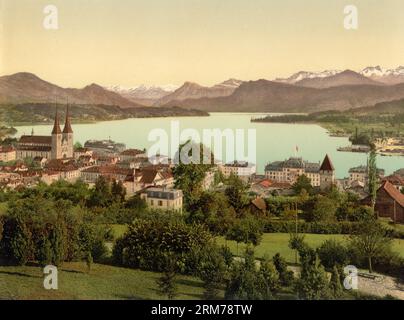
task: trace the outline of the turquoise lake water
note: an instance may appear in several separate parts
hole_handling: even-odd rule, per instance
[[[297,155],[311,162],[318,162],[323,160],[325,154],[329,154],[334,164],[338,178],[347,177],[349,168],[360,165],[366,164],[367,155],[362,153],[354,153],[338,152],[337,147],[349,145],[348,138],[330,137],[325,129],[317,125],[306,124],[251,123],[251,118],[259,117],[261,114],[219,113],[212,113],[209,117],[150,118],[118,120],[91,124],[73,124],[74,140],[83,144],[88,139],[111,139],[117,142],[124,142],[128,148],[150,148],[154,142],[148,140],[149,132],[153,129],[160,128],[170,133],[172,120],[179,121],[180,130],[191,128],[197,130],[202,137],[202,129],[256,129],[256,149],[257,169],[258,173],[263,173],[265,165],[269,162],[285,159],[296,155],[296,145],[299,150]],[[379,156],[377,160],[378,167],[385,169],[387,174],[391,174],[396,170],[404,167],[404,156],[385,157]],[[49,135],[52,129],[52,125],[39,125],[33,127],[36,135]],[[18,131],[17,136],[31,133],[32,126],[15,127]]]

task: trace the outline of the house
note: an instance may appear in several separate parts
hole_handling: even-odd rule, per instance
[[[74,159],[65,160],[63,159],[56,159],[48,161],[46,164],[44,172],[42,176],[41,180],[46,182],[50,180],[53,182],[55,180],[65,180],[69,182],[74,182],[81,178],[81,171],[79,166]]]
[[[279,182],[268,179],[263,179],[260,181],[256,182],[252,184],[250,190],[255,193],[261,197],[267,197],[275,194],[278,195],[285,195],[283,196],[292,195],[294,192],[291,184],[287,182]]]
[[[11,146],[0,146],[0,162],[8,162],[16,160],[16,150]]]
[[[267,212],[267,206],[265,200],[262,198],[258,197],[251,201],[250,206],[250,210],[252,214],[259,215],[265,215]]]
[[[233,174],[234,175],[238,177],[244,181],[247,182],[255,175],[256,171],[256,165],[248,162],[242,161],[235,161],[231,163],[228,163],[219,167],[225,177],[228,177]]]
[[[404,179],[404,168],[403,168],[401,169],[400,169],[394,172],[394,175],[397,175]]]
[[[95,183],[98,178],[102,176],[109,179],[113,179],[117,181],[125,181],[129,177],[134,176],[134,170],[130,169],[120,168],[116,166],[96,166],[86,168],[81,171],[81,178],[86,182],[91,183]]]
[[[109,139],[110,140],[89,140],[85,142],[84,147],[100,155],[108,155],[112,154],[116,155],[122,152],[126,149],[126,145],[122,143],[117,143]]]
[[[158,154],[156,155],[150,156],[148,160],[152,165],[165,164],[169,164],[170,162],[170,160],[168,156]]]
[[[363,165],[349,169],[349,184],[351,184],[355,181],[358,181],[364,183],[366,187],[368,180],[368,170],[369,172],[368,166]],[[382,169],[377,169],[377,175],[381,180],[384,176],[385,171]]]
[[[391,218],[392,221],[396,223],[404,223],[404,195],[398,191],[396,187],[387,180],[382,183],[382,185],[377,191],[376,196],[375,211],[379,217],[384,217]],[[362,200],[362,203],[366,205],[371,205],[371,195]]]
[[[146,152],[146,150],[130,149],[129,149],[122,151],[119,155],[119,157],[120,161],[125,162],[137,162],[138,159],[147,157]]]
[[[402,176],[396,175],[395,174],[383,178],[382,181],[388,181],[393,185],[395,186],[398,191],[400,191],[404,190],[404,178],[400,177]]]
[[[134,171],[134,174],[128,175],[124,182],[124,186],[126,190],[128,197],[140,191],[149,187],[157,187],[172,188],[174,185],[174,178],[171,172],[166,168],[160,168],[153,166],[149,167],[143,168]]]
[[[79,159],[80,157],[87,156],[91,156],[93,155],[93,151],[87,148],[82,147],[74,150],[74,157],[75,159]]]
[[[35,165],[36,166],[41,168],[45,167],[45,165],[47,161],[47,159],[43,157],[38,156],[34,158],[33,161]]]
[[[146,202],[149,208],[154,209],[166,211],[173,211],[182,212],[183,204],[183,194],[181,190],[173,189],[160,188],[152,187],[154,188],[149,188],[144,191],[141,196]]]
[[[205,176],[202,182],[202,186],[203,190],[208,190],[212,188],[214,186],[215,182],[215,176],[218,170],[219,169],[215,166],[214,166],[205,173]]]
[[[265,169],[265,174],[266,178],[276,182],[294,184],[297,180],[299,176],[304,175],[309,178],[313,187],[319,187],[322,189],[326,189],[335,183],[335,169],[328,155],[326,155],[322,164],[305,161],[300,157],[291,157],[284,161],[277,161],[268,164]]]

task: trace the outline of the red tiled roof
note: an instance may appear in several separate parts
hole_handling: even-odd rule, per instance
[[[103,175],[106,174],[112,174],[127,175],[131,175],[133,174],[133,170],[132,169],[128,169],[115,166],[95,166],[83,170],[83,172],[94,173],[98,173]]]
[[[399,191],[388,181],[384,181],[382,185],[379,189],[384,189],[392,199],[394,199],[400,206],[404,208],[404,195]]]
[[[268,188],[272,186],[273,184],[274,183],[270,180],[266,179],[264,181],[263,179],[260,183],[259,181],[259,185],[265,188]]]
[[[388,181],[392,184],[398,186],[404,186],[404,179],[397,175],[391,175],[384,178],[383,177],[383,181]]]
[[[11,146],[0,146],[0,152],[3,153],[9,153],[15,151],[15,149]]]
[[[38,144],[51,145],[52,143],[52,137],[50,136],[40,136],[24,135],[20,137],[19,143],[22,144]]]
[[[272,188],[287,189],[291,188],[293,186],[290,183],[286,182],[274,182],[271,186]]]
[[[335,169],[328,155],[329,154],[327,154],[324,159],[322,164],[320,168],[320,171],[334,171]]]
[[[135,149],[127,149],[120,153],[120,155],[127,156],[135,156],[140,154],[144,154],[145,152],[141,150]]]
[[[252,204],[260,210],[265,211],[266,211],[266,204],[265,200],[264,200],[261,198],[257,198],[252,201]]]
[[[154,182],[155,179],[158,172],[155,170],[146,170],[142,172],[142,176],[140,180],[141,183],[149,184]]]

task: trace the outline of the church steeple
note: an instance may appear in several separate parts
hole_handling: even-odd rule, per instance
[[[71,127],[70,116],[69,111],[69,107],[67,104],[66,112],[66,116],[65,123],[63,131],[63,133],[73,133],[73,131]]]
[[[62,133],[60,127],[58,113],[58,111],[56,107],[56,112],[55,116],[54,125],[52,132],[52,135],[56,134],[60,134]]]

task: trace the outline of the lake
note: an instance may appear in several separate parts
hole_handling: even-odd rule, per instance
[[[347,177],[349,168],[360,165],[366,165],[367,155],[362,153],[337,152],[338,147],[350,145],[348,139],[340,137],[330,137],[325,129],[317,125],[307,124],[250,123],[251,118],[259,117],[267,114],[227,113],[211,113],[210,117],[150,118],[141,118],[102,122],[90,124],[73,124],[74,140],[83,144],[88,139],[111,139],[117,142],[124,142],[128,148],[148,149],[154,142],[148,141],[148,135],[151,129],[161,128],[170,133],[171,124],[173,120],[179,121],[181,130],[189,128],[193,128],[199,131],[202,137],[202,129],[256,129],[257,159],[257,173],[264,173],[265,165],[269,162],[286,159],[295,155],[297,145],[298,151],[297,155],[311,162],[318,162],[323,160],[325,154],[329,154],[334,164],[338,178]],[[391,174],[396,170],[404,167],[404,157],[395,156],[391,157],[385,157],[379,156],[377,160],[378,167],[385,169],[387,174]],[[30,134],[33,127],[35,135],[49,135],[52,129],[52,125],[39,125],[15,127],[18,131],[17,136],[24,134]]]

